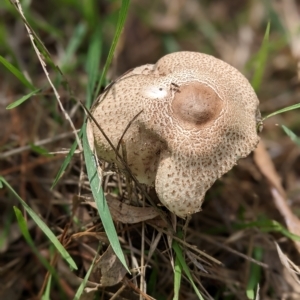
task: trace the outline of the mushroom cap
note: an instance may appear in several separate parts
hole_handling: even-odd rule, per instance
[[[215,181],[234,166],[239,158],[247,156],[258,145],[257,125],[260,121],[259,102],[253,89],[246,78],[232,66],[212,56],[194,52],[176,52],[163,57],[154,65],[145,65],[134,69],[122,76],[109,88],[101,94],[92,109],[92,114],[116,148],[124,132],[122,143],[126,148],[127,155],[126,160],[132,172],[140,182],[149,185],[154,185],[159,199],[170,211],[183,218],[193,213],[200,211],[205,193]],[[98,156],[107,161],[116,163],[121,169],[123,168],[107,141],[93,122],[88,121],[89,142],[91,147],[96,149]],[[137,119],[133,118],[141,112]]]

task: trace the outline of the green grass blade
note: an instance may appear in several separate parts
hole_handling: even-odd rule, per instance
[[[182,272],[182,270],[180,262],[178,257],[177,254],[175,259],[174,276],[174,295],[173,300],[179,300],[179,294],[181,282]]]
[[[289,231],[282,225],[278,222],[274,220],[264,219],[257,221],[248,223],[238,224],[234,226],[239,229],[250,228],[256,227],[257,228],[264,232],[278,232],[285,236],[294,241],[300,241],[300,237],[299,236],[294,234]]]
[[[77,271],[77,265],[69,254],[57,238],[50,229],[44,222],[28,205],[14,190],[5,179],[1,176],[0,175],[0,180],[20,202],[23,206],[24,208],[38,226],[40,228],[53,244],[57,250],[61,255],[68,263],[72,269],[76,269]]]
[[[83,146],[87,172],[90,184],[92,191],[98,210],[102,223],[108,238],[113,249],[116,255],[127,270],[129,272],[130,272],[128,267],[121,247],[119,241],[113,221],[107,204],[99,177],[98,178],[97,168],[94,156],[89,146],[86,133],[86,124],[84,124],[83,129]]]
[[[23,217],[22,213],[18,208],[14,206],[14,210],[18,223],[20,229],[22,234],[24,237],[27,243],[30,247],[34,253],[47,270],[52,274],[58,279],[58,278],[54,269],[45,258],[41,255],[40,255],[39,251],[35,245],[33,240],[32,239],[28,230],[28,229],[25,218]]]
[[[98,30],[96,30],[91,46],[89,50],[89,56],[88,60],[87,69],[90,79],[89,85],[88,87],[87,107],[90,107],[93,98],[92,94],[94,90],[95,86],[94,80],[98,75],[98,70],[97,70],[99,63],[97,62],[101,55],[102,42],[101,37]],[[116,32],[109,53],[108,57],[106,61],[105,66],[100,79],[97,86],[96,90],[97,91],[93,94],[97,96],[100,90],[102,83],[112,59],[118,40],[123,28],[126,18],[129,4],[130,0],[124,0],[120,11],[119,16]],[[53,189],[61,177],[63,173],[69,164],[72,157],[77,147],[77,142],[75,141],[72,146],[67,156],[59,170],[56,176],[52,185],[51,189]],[[81,137],[82,135],[82,128],[78,136]],[[44,46],[41,42],[41,46],[44,47]],[[98,34],[98,40],[96,39]],[[95,54],[97,56],[91,56]]]
[[[16,77],[17,77],[22,84],[31,90],[35,90],[36,89],[32,83],[28,81],[24,75],[14,66],[3,57],[0,54],[0,63],[1,63]]]
[[[257,57],[254,62],[255,66],[255,70],[251,83],[253,87],[256,92],[258,91],[261,85],[263,75],[267,60],[269,47],[269,40],[270,26],[270,22],[268,22],[263,41],[259,51]]]
[[[97,253],[94,258],[86,274],[77,291],[74,297],[74,300],[79,300],[81,298],[82,292],[83,292],[90,275],[92,271],[97,257],[98,257],[98,253],[100,249],[101,246],[100,243],[97,252]]]
[[[175,252],[179,262],[181,264],[181,268],[185,273],[189,280],[196,294],[200,300],[204,300],[204,299],[201,294],[194,282],[192,276],[188,267],[183,256],[182,250],[180,246],[178,245],[177,241],[173,240],[173,242],[172,247]]]
[[[51,300],[50,296],[51,288],[52,280],[52,276],[51,273],[48,279],[44,294],[43,295],[41,299],[42,300]]]
[[[73,34],[70,39],[70,41],[68,45],[64,55],[61,61],[60,65],[62,70],[64,70],[71,63],[71,59],[72,59],[75,53],[81,44],[87,31],[87,28],[85,24],[84,23],[80,23],[75,29]]]
[[[147,293],[150,295],[155,296],[153,297],[158,298],[160,297],[155,297],[157,291],[156,286],[157,286],[157,282],[159,282],[158,268],[158,264],[154,264],[152,268],[151,267],[151,272],[149,278],[147,282]],[[154,258],[155,263],[157,263],[157,256],[154,254],[153,260]]]
[[[41,263],[47,270],[50,274],[47,284],[45,294],[47,295],[41,299],[47,300],[50,300],[50,293],[51,281],[52,277],[55,279],[57,284],[59,284],[59,279],[58,275],[56,271],[53,267],[40,253],[29,233],[26,221],[22,213],[18,208],[14,206],[14,210],[20,230],[27,243],[30,247],[34,254],[37,256]],[[60,292],[62,293],[64,292],[60,285],[58,285]],[[48,288],[48,293],[47,291]]]
[[[263,118],[263,121],[273,116],[289,111],[293,110],[298,109],[300,108],[300,103],[297,103],[297,104],[290,106],[284,108],[274,112],[270,114]]]
[[[86,68],[88,76],[87,95],[86,100],[86,104],[87,108],[90,108],[91,106],[94,95],[94,91],[96,84],[97,80],[99,77],[99,68],[102,52],[102,41],[101,28],[100,23],[98,27],[95,31],[92,37],[92,39],[89,48],[87,58]]]
[[[45,290],[44,289],[44,294],[42,296],[41,300],[51,300],[51,296],[50,298],[52,287],[52,277],[53,279],[51,272],[48,277],[48,278]],[[50,255],[50,262],[53,259],[56,252],[54,247],[52,244],[49,249]],[[64,299],[67,297],[64,295],[64,292],[61,288],[60,291],[62,294],[60,296],[62,300],[62,296],[65,296]]]
[[[59,74],[64,78],[63,83],[64,81],[64,84],[68,85],[68,82],[64,76],[64,75],[61,69],[56,65],[51,56],[48,50],[45,46],[41,39],[39,37],[34,30],[27,20],[24,18],[19,10],[18,5],[16,5],[15,1],[11,0],[9,0],[14,7],[15,7],[16,11],[23,22],[29,28],[30,32],[34,38],[35,44],[38,49],[41,53],[43,57],[43,61],[44,60]]]
[[[27,100],[41,91],[41,89],[37,89],[35,90],[15,101],[7,106],[6,109],[12,109],[20,105]]]
[[[78,2],[79,8],[86,22],[88,23],[90,28],[94,28],[96,25],[99,19],[98,6],[96,0],[87,0],[83,1],[75,1]]]
[[[256,296],[256,294],[255,290],[257,287],[260,281],[261,277],[261,266],[257,265],[258,264],[251,263],[251,265],[249,279],[247,286],[246,293],[248,299],[254,300]],[[255,247],[253,252],[253,256],[257,261],[261,261],[263,256],[263,249],[260,247]]]
[[[62,176],[64,172],[68,166],[73,156],[78,144],[76,140],[75,140],[72,145],[69,152],[61,166],[57,174],[51,187],[52,190],[58,182],[59,180]],[[82,134],[82,128],[78,134],[79,138],[81,138]]]
[[[43,18],[36,18],[36,17],[33,13],[32,15],[33,10],[30,6],[27,10],[24,6],[24,2],[23,0],[21,4],[22,4],[25,15],[28,21],[32,26],[34,28],[38,28],[39,32],[43,32],[43,36],[47,33],[50,35],[53,40],[62,40],[66,35],[66,33],[62,31],[60,27],[55,24],[54,24]],[[30,3],[31,0],[29,0]]]
[[[22,20],[24,24],[28,27],[33,37],[34,37],[35,43],[40,52],[43,54],[44,58],[48,59],[48,63],[55,69],[56,67],[47,48],[46,48],[44,44],[41,40],[37,35],[32,27],[27,20],[27,19],[24,18],[19,10],[18,6],[13,0],[9,0],[11,3],[15,8],[18,14]]]
[[[283,125],[281,125],[281,126],[285,132],[296,145],[300,146],[300,139],[295,133],[285,126]]]
[[[104,79],[106,76],[109,67],[113,58],[113,57],[118,41],[123,29],[127,15],[128,10],[129,6],[130,0],[122,0],[122,5],[120,10],[118,19],[117,26],[114,38],[110,48],[109,52],[104,68],[97,86],[95,94],[96,96],[98,95]]]
[[[6,248],[7,242],[11,233],[11,228],[13,220],[13,215],[12,211],[8,211],[5,215],[4,223],[2,223],[0,231],[0,253],[3,253],[3,250]],[[0,182],[0,189],[3,188],[3,185],[1,181]]]
[[[40,155],[48,157],[53,157],[53,154],[51,154],[44,148],[40,146],[37,146],[32,143],[29,143],[29,145],[32,151],[33,151]]]
[[[89,79],[87,89],[87,100],[86,104],[88,108],[91,106],[93,94],[93,91],[95,87],[97,78],[99,74],[98,69],[100,63],[102,44],[100,26],[99,26],[94,35],[88,51],[87,64],[86,68],[89,76]],[[51,187],[52,190],[58,182],[61,177],[68,166],[73,156],[78,144],[76,140],[75,140],[71,147],[69,152],[61,166],[57,174]],[[82,136],[82,128],[78,135],[80,139]]]

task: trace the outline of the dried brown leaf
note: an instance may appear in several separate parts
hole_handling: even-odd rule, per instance
[[[291,210],[287,203],[287,199],[282,196],[276,189],[271,187],[271,192],[273,196],[274,202],[280,212],[284,218],[287,226],[290,232],[299,236],[300,236],[300,221],[297,216],[294,215]],[[294,243],[298,251],[299,253],[300,251],[300,242],[298,241],[294,241]]]
[[[133,224],[152,219],[158,216],[159,214],[157,210],[151,207],[137,207],[126,204],[121,202],[110,194],[107,194],[106,197],[108,206],[110,210],[113,220],[121,222],[125,224]],[[95,208],[97,208],[95,202],[86,202],[90,205]]]
[[[298,277],[297,274],[299,275],[299,267],[294,264],[282,251],[278,244],[275,242],[276,249],[280,260],[282,265],[284,266],[284,270],[283,270],[285,281],[290,284],[289,285],[293,287],[293,291],[299,296],[300,292],[300,282]]]
[[[100,282],[102,286],[112,286],[117,284],[123,279],[127,272],[126,270],[120,261],[115,254],[111,246],[109,246],[102,256],[97,264],[97,267],[101,269],[101,274],[102,274]]]
[[[285,195],[285,192],[281,184],[281,180],[268,153],[266,150],[264,145],[262,141],[261,140],[257,148],[255,149],[254,154],[254,160],[261,172],[269,182],[271,186],[273,186],[283,195]]]
[[[287,203],[287,197],[285,191],[282,186],[279,176],[277,173],[273,163],[262,142],[260,142],[257,148],[254,153],[254,160],[260,170],[265,177],[268,181],[270,185],[270,190],[272,194],[274,201],[275,206],[284,218],[288,229],[290,232],[299,236],[300,236],[300,220],[293,213]],[[294,243],[299,253],[300,251],[300,242],[294,241]]]

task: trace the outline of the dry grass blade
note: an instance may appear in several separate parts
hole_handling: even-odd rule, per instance
[[[143,111],[141,110],[129,123],[126,127],[120,139],[116,148],[116,151],[119,152],[120,146],[124,137],[124,136],[129,128],[130,128],[131,125],[138,117]]]
[[[60,96],[51,79],[47,70],[45,61],[43,59],[42,55],[39,50],[35,43],[35,39],[33,34],[32,29],[27,26],[26,22],[24,22],[24,25],[28,33],[28,35],[31,41],[31,43],[36,54],[40,62],[40,64],[47,78],[49,83],[53,90],[56,98],[60,107],[62,112],[63,112],[64,116],[69,123],[72,129],[77,141],[80,150],[82,151],[82,147],[80,139],[77,133],[77,131],[69,115],[64,108],[60,99]],[[16,7],[18,11],[24,20],[26,21],[26,18],[23,12],[22,7],[19,1],[20,0],[15,0]]]
[[[60,140],[66,138],[73,136],[75,134],[72,132],[66,132],[68,133],[63,133],[50,138],[45,138],[47,139],[40,140],[34,143],[34,145],[39,146],[46,145]],[[25,146],[13,149],[0,154],[0,159],[3,159],[11,156],[16,155],[23,152],[31,149],[31,148],[30,144],[29,146]],[[54,154],[64,153],[68,153],[70,151],[61,152],[63,151],[59,152],[55,152]]]
[[[221,262],[215,258],[211,256],[203,251],[199,250],[196,246],[192,245],[181,239],[176,236],[171,236],[171,239],[173,239],[180,243],[183,246],[188,248],[204,257],[205,257],[218,265],[222,265],[222,262]],[[165,233],[168,236],[170,236],[170,233],[166,231],[165,230],[158,227],[151,223],[149,224],[154,227],[159,232]]]
[[[298,286],[298,291],[300,291],[300,281],[297,275],[300,275],[300,271],[299,267],[294,264],[283,252],[279,245],[275,242],[276,249],[281,262],[283,266],[287,269],[289,273],[292,277],[295,282]]]

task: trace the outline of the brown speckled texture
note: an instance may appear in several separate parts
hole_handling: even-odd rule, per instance
[[[180,217],[185,217],[200,210],[205,193],[215,181],[234,166],[239,158],[247,156],[258,144],[257,126],[260,116],[258,109],[259,100],[246,78],[234,68],[222,61],[208,55],[192,52],[177,52],[163,57],[154,65],[147,65],[136,68],[121,77],[101,95],[91,112],[116,147],[128,123],[141,111],[140,115],[131,125],[124,137],[123,141],[126,146],[128,163],[133,173],[142,184],[154,185],[159,198],[168,209]],[[88,129],[94,137],[94,143],[98,156],[106,161],[118,163],[110,146],[94,124],[89,122]],[[93,140],[89,138],[92,147]]]

